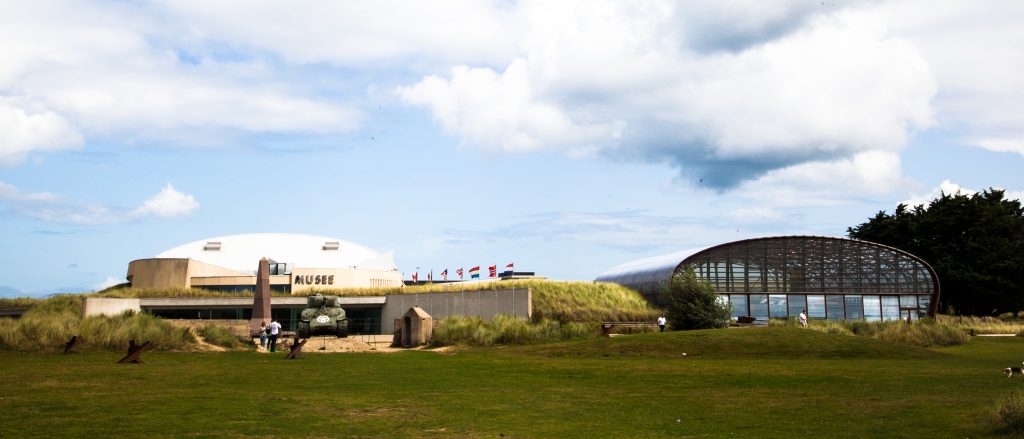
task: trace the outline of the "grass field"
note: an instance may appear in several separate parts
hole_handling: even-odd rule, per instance
[[[312,354],[293,362],[283,356],[250,352],[204,353],[146,352],[143,365],[115,365],[120,353],[95,351],[64,356],[56,354],[0,352],[5,373],[0,385],[0,437],[101,435],[106,436],[501,437],[1009,437],[996,414],[995,401],[1011,389],[1024,389],[1024,379],[1007,379],[999,370],[1024,359],[1024,337],[976,337],[963,346],[928,349],[904,346],[862,337],[843,336],[783,327],[644,334],[539,345],[470,349],[449,353],[414,351],[391,354]]]

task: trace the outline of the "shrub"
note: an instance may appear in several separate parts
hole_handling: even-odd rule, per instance
[[[243,343],[229,328],[218,325],[209,324],[203,326],[198,329],[198,333],[206,342],[214,345],[232,349],[242,347]]]
[[[469,317],[456,316],[445,318],[434,330],[431,342],[435,346],[458,345],[486,346],[497,345],[526,344],[597,336],[599,332],[595,324],[568,322],[564,323],[547,319],[535,322],[525,318],[506,315],[498,315],[489,321],[477,316]]]
[[[41,301],[25,312],[21,319],[0,319],[0,350],[33,350],[52,351],[59,350],[72,336],[79,335],[79,346],[85,348],[124,349],[132,338],[138,342],[152,341],[156,349],[186,349],[194,345],[194,337],[184,328],[175,328],[166,322],[150,314],[126,312],[113,317],[97,316],[82,318],[83,297],[75,295],[60,295]]]
[[[712,285],[696,276],[691,268],[686,271],[675,273],[667,284],[663,286],[664,293],[668,303],[668,318],[673,329],[697,329],[718,328],[727,326],[731,312],[730,306],[719,301]]]
[[[1000,418],[1013,430],[1017,432],[1024,431],[1024,395],[1021,391],[1013,390],[997,402],[997,412]]]

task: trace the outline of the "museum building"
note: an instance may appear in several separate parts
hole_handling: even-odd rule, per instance
[[[902,250],[871,242],[841,238],[809,236],[782,236],[741,240],[692,251],[687,251],[633,261],[615,267],[600,275],[595,281],[613,282],[637,290],[655,306],[667,304],[661,287],[675,274],[691,268],[699,278],[712,284],[721,300],[731,304],[733,318],[748,317],[764,322],[771,318],[795,318],[803,309],[813,319],[878,321],[882,320],[911,319],[935,315],[940,292],[939,280],[934,270],[923,260]]]
[[[253,291],[256,284],[256,272],[259,260],[263,257],[270,259],[270,287],[272,291],[292,293],[314,288],[381,288],[403,286],[402,277],[393,261],[393,252],[380,253],[361,245],[339,239],[312,235],[277,233],[260,233],[223,236],[192,242],[167,250],[153,258],[130,261],[126,278],[133,288],[159,289],[164,288],[198,288],[222,291]]]

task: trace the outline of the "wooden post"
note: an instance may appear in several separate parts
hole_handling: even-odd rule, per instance
[[[71,353],[71,351],[77,344],[78,340],[79,340],[77,335],[72,337],[69,341],[64,344],[64,347],[63,354],[67,354]]]
[[[304,339],[300,341],[297,335],[296,335],[290,347],[290,351],[285,359],[295,359],[301,356],[302,352],[302,348],[309,339]]]
[[[127,354],[117,362],[118,364],[129,362],[139,364],[143,363],[140,357],[142,353],[152,347],[152,343],[148,341],[140,345],[136,345],[135,340],[131,340]]]

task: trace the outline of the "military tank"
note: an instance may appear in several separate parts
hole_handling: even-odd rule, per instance
[[[318,294],[307,297],[307,307],[301,311],[295,334],[300,338],[308,338],[312,336],[334,336],[341,338],[348,336],[348,322],[345,311],[341,307],[340,299],[335,296],[325,296]]]

